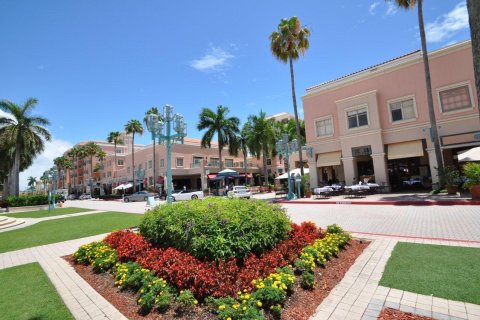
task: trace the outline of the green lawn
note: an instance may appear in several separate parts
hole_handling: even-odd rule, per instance
[[[380,285],[427,295],[477,304],[480,304],[480,248],[457,247],[404,243],[398,243],[395,248],[386,266]]]
[[[0,233],[0,253],[47,244],[85,237],[112,231],[116,229],[120,229],[138,225],[143,216],[139,214],[132,214],[116,212],[108,212],[53,220],[40,222],[29,227]]]
[[[0,318],[12,320],[17,319],[40,319],[44,320],[51,319],[74,319],[56,291],[54,287],[38,263],[31,263],[23,265],[0,270],[0,311]]]
[[[7,216],[17,218],[39,218],[60,215],[69,214],[82,212],[93,211],[90,209],[76,208],[72,207],[70,208],[57,208],[49,212],[48,210],[43,210],[27,212],[23,212],[11,213],[5,215]]]

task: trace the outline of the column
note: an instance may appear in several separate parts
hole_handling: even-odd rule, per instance
[[[318,167],[317,169],[315,158],[317,157],[312,157],[314,158],[308,159],[309,170],[310,182],[310,187],[313,188],[318,187]]]
[[[436,169],[438,165],[437,162],[434,148],[427,148],[426,150],[428,154],[430,170],[432,181],[432,189],[434,189],[439,186],[438,185],[439,180],[438,175],[437,169]]]
[[[387,166],[387,162],[385,157],[386,153],[377,153],[375,154],[371,154],[371,155],[373,162],[375,178],[375,182],[379,184],[388,185],[389,185],[388,173]]]
[[[356,178],[358,174],[356,173],[358,172],[355,157],[342,157],[342,161],[344,170],[345,182],[346,185],[352,185],[354,181],[354,177],[355,179],[355,183],[359,183],[358,182]]]

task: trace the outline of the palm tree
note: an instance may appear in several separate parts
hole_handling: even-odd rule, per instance
[[[434,145],[435,154],[437,162],[437,169],[440,187],[444,185],[443,163],[436,121],[435,111],[433,101],[432,89],[428,55],[423,16],[423,0],[394,0],[397,6],[406,10],[414,8],[416,3],[418,10],[418,18],[423,60],[427,95],[427,100],[431,130],[431,135]]]
[[[292,95],[296,125],[296,129],[297,139],[301,146],[301,141],[302,141],[296,100],[294,76],[293,61],[298,59],[301,55],[303,56],[309,47],[309,42],[310,30],[306,27],[302,27],[301,22],[298,18],[294,16],[289,19],[282,19],[276,31],[272,32],[270,36],[272,54],[280,61],[286,63],[288,62],[290,67],[290,71]],[[303,160],[301,148],[299,149],[299,155],[301,174],[303,177]]]
[[[48,183],[49,179],[48,174],[48,172],[44,172],[42,176],[40,178],[41,182],[42,181],[44,192],[46,192],[46,187]]]
[[[156,153],[155,149],[156,141],[155,136],[153,136],[153,175],[154,187],[156,191],[156,183],[157,179],[156,168]],[[157,115],[161,120],[161,116],[159,112],[157,107],[152,107],[147,111],[143,120],[145,124],[147,124],[147,120],[149,115],[152,114]]]
[[[141,135],[143,134],[144,130],[142,125],[139,120],[133,119],[129,121],[128,121],[126,125],[125,126],[125,130],[127,134],[132,134],[132,175],[133,187],[135,191],[135,172],[134,167],[135,169],[134,154],[134,144],[135,134],[137,133]]]
[[[54,163],[57,167],[59,172],[60,172],[64,173],[59,177],[62,179],[62,186],[64,189],[65,185],[65,170],[68,170],[72,168],[73,166],[70,160],[64,156],[62,156],[54,159]]]
[[[207,129],[202,138],[201,143],[201,148],[211,148],[211,143],[215,134],[217,135],[220,166],[220,171],[223,170],[222,152],[224,147],[228,145],[230,154],[236,154],[235,142],[236,136],[239,132],[239,128],[238,128],[240,121],[237,117],[226,117],[230,109],[226,106],[218,105],[216,113],[208,108],[203,108],[200,113],[199,120],[197,127],[198,130],[202,130]]]
[[[11,101],[7,100],[0,101],[0,109],[10,114],[12,117],[0,117],[0,136],[3,136],[14,148],[14,153],[13,162],[10,170],[9,179],[9,194],[18,196],[19,192],[19,176],[22,166],[22,158],[31,162],[36,156],[44,150],[44,143],[51,140],[51,134],[45,127],[51,123],[45,118],[40,116],[30,115],[38,101],[33,98],[29,98],[23,105],[19,105]],[[30,159],[26,159],[24,155],[28,155]]]
[[[471,35],[473,58],[474,69],[475,75],[475,79],[477,95],[477,105],[480,110],[480,17],[480,2],[477,0],[467,0],[467,6],[469,14],[469,22]]]
[[[28,180],[28,186],[31,192],[32,190],[32,193],[35,189],[36,181],[37,183],[36,177],[30,176],[29,176],[27,180]]]
[[[122,145],[125,143],[124,142],[119,131],[112,131],[114,132],[110,132],[107,138],[107,141],[114,144],[114,161],[115,163],[113,168],[114,172],[114,178],[116,177],[117,157],[117,145]]]
[[[248,119],[249,125],[247,144],[251,153],[259,159],[263,157],[263,167],[265,180],[264,182],[266,187],[268,184],[268,179],[267,158],[275,153],[275,139],[274,120],[266,118],[266,112],[260,111],[259,115],[250,115]]]
[[[88,155],[87,151],[84,145],[83,145],[79,147],[77,154],[77,161],[78,163],[80,159],[81,160],[83,161]],[[82,176],[82,181],[81,186],[82,184],[82,191],[80,192],[83,192],[83,185],[85,181],[85,175],[83,171]],[[78,180],[77,183],[79,182]]]
[[[90,156],[90,179],[93,179],[93,157],[96,156],[101,149],[100,148],[95,142],[88,142],[84,147],[85,150],[87,155]],[[89,191],[92,192],[93,192],[93,190]]]

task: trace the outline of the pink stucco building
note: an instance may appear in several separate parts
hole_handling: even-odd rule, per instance
[[[306,89],[306,93],[303,97],[307,145],[313,147],[315,156],[309,160],[311,187],[337,180],[349,184],[365,180],[373,180],[380,184],[397,189],[419,182],[427,188],[438,181],[433,144],[431,140],[422,56],[419,50],[400,57],[336,79]],[[471,43],[464,41],[429,53],[435,111],[443,158],[446,165],[458,165],[456,160],[458,152],[480,144],[480,126],[473,69]]]

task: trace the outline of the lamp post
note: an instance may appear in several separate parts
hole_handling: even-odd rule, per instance
[[[287,164],[288,186],[288,197],[287,195],[288,200],[291,200],[296,198],[296,197],[292,190],[291,180],[290,173],[289,156],[294,153],[298,151],[298,143],[296,139],[295,139],[290,142],[289,142],[287,133],[286,135],[285,133],[282,138],[276,143],[276,149],[278,154],[284,157],[284,162],[285,160]]]
[[[56,182],[58,175],[58,170],[56,166],[55,165],[48,171],[48,175],[49,179],[52,183],[53,191],[53,196],[51,192],[49,196],[50,197],[49,206],[49,211],[51,210],[51,206],[54,210],[56,207],[56,196],[55,198],[56,193],[56,189],[57,185]]]
[[[167,187],[167,203],[172,204],[172,182],[171,159],[171,151],[172,143],[179,142],[183,144],[183,140],[187,133],[187,126],[182,115],[178,114],[173,114],[173,107],[168,104],[164,106],[162,120],[155,114],[149,114],[147,117],[147,128],[152,134],[152,140],[158,138],[158,143],[160,144],[165,143],[167,151],[167,179],[166,183]],[[172,128],[175,133],[172,135]]]

